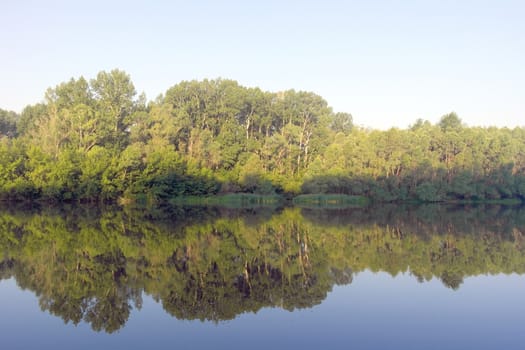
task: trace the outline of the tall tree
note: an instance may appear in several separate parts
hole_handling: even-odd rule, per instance
[[[462,122],[461,120],[455,112],[452,112],[442,116],[438,124],[441,129],[445,132],[452,131],[456,131],[462,127]]]
[[[137,104],[135,99],[136,91],[129,75],[122,71],[115,69],[108,73],[103,71],[98,73],[97,77],[90,82],[95,99],[97,109],[100,113],[98,117],[111,126],[111,133],[108,142],[119,145],[121,147],[125,146],[128,129],[133,124],[132,117],[137,108]]]
[[[0,108],[0,138],[5,137],[12,137],[16,136],[17,130],[16,125],[19,117],[16,112],[11,111],[7,111]]]
[[[344,134],[344,135],[348,135],[351,131],[353,127],[353,118],[351,114],[350,113],[338,112],[333,115],[332,118],[330,125],[330,129],[336,133],[340,132]]]

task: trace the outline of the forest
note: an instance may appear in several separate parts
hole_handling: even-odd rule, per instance
[[[443,115],[436,125],[419,118],[408,129],[373,130],[354,125],[351,113],[334,112],[322,97],[310,92],[292,90],[271,92],[241,86],[236,81],[224,79],[180,82],[152,101],[137,93],[129,74],[116,68],[110,72],[102,71],[93,79],[75,78],[48,89],[42,102],[25,107],[21,113],[0,110],[0,200],[13,201],[145,202],[154,204],[167,203],[174,198],[239,193],[280,195],[286,198],[307,194],[334,194],[363,197],[380,202],[416,201],[420,202],[525,200],[525,128],[469,127],[453,112]]]

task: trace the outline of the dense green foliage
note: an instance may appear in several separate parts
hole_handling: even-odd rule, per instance
[[[462,208],[443,206],[404,207],[393,206],[325,211],[295,208],[272,212],[269,208],[262,211],[191,208],[156,215],[155,220],[150,220],[151,212],[94,208],[67,208],[26,211],[0,212],[0,279],[15,277],[19,287],[35,291],[42,309],[73,323],[88,322],[96,330],[115,331],[125,324],[133,307],[140,309],[144,292],[161,303],[166,311],[179,319],[222,320],[231,319],[244,312],[255,312],[264,307],[280,307],[289,310],[314,306],[322,302],[335,284],[349,284],[363,270],[384,271],[393,275],[409,272],[421,282],[436,278],[452,289],[459,288],[465,277],[483,274],[510,273],[525,274],[525,215],[523,208],[494,206]]]
[[[225,193],[284,194],[288,195],[328,193],[364,196],[380,201],[414,200],[419,201],[525,199],[525,129],[512,129],[465,127],[455,113],[444,115],[436,126],[420,119],[408,130],[392,129],[387,131],[369,130],[353,126],[351,114],[333,112],[324,99],[314,93],[290,90],[274,93],[244,87],[231,80],[184,81],[172,87],[154,101],[147,102],[144,96],[138,96],[129,76],[120,70],[99,73],[95,79],[74,78],[48,90],[43,103],[26,107],[20,115],[0,110],[0,199],[26,199],[97,201],[133,201],[162,202],[177,196],[197,196]]]

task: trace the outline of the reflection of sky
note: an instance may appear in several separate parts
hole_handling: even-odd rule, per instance
[[[145,296],[142,310],[133,312],[125,328],[116,334],[94,333],[86,323],[76,327],[70,324],[65,326],[60,318],[41,312],[37,300],[32,292],[18,290],[14,280],[0,282],[0,322],[2,349],[58,348],[71,349],[115,349],[152,348],[209,349],[232,348],[265,349],[368,349],[524,349],[525,302],[525,276],[508,275],[468,277],[456,292],[447,288],[438,280],[421,283],[408,274],[393,277],[384,273],[375,274],[364,272],[354,276],[354,282],[347,286],[336,287],[322,304],[312,308],[293,312],[277,309],[264,309],[256,314],[243,314],[234,320],[217,324],[197,321],[180,321],[165,313],[161,305]]]

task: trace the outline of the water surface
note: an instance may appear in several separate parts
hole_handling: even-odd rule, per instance
[[[54,208],[26,210],[4,210],[0,216],[0,247],[3,255],[0,264],[0,323],[3,347],[12,349],[103,348],[114,349],[151,348],[329,348],[522,349],[524,340],[525,308],[522,302],[525,290],[525,213],[522,208],[494,206],[467,207],[433,206],[413,207],[384,206],[372,208],[323,211],[297,208],[233,210],[210,208],[182,208],[165,212],[124,211],[105,208]]]

